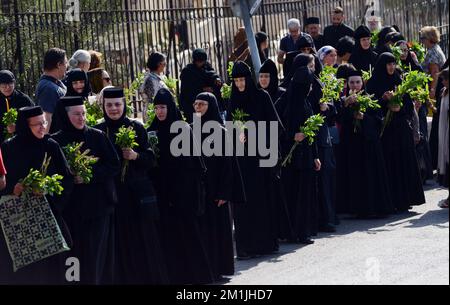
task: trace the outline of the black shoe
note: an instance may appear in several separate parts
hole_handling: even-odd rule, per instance
[[[314,244],[314,241],[310,239],[302,239],[298,242],[301,244],[309,245]]]

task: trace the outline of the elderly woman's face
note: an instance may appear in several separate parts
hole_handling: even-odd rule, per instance
[[[325,56],[323,60],[323,64],[326,66],[334,66],[336,64],[337,60],[337,54],[336,50],[332,50]]]
[[[123,98],[105,98],[104,100],[105,110],[108,117],[112,120],[119,120],[122,116],[125,110],[124,107],[124,103]]]
[[[409,52],[409,49],[407,43],[404,42],[399,45],[399,46],[402,52],[400,56],[401,60],[406,60],[408,56]]]
[[[13,82],[11,83],[4,83],[0,84],[0,91],[4,96],[9,97],[12,95],[15,89],[15,83]]]

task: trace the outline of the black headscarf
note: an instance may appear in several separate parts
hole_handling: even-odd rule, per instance
[[[268,49],[264,50],[261,50],[261,45],[268,39],[268,35],[266,33],[262,32],[259,32],[255,34],[255,38],[257,45],[261,63],[264,63],[267,59],[268,53],[267,55]]]
[[[270,83],[268,88],[266,89],[271,97],[276,95],[278,91],[279,78],[278,77],[278,71],[275,63],[270,59],[267,59],[263,64],[260,69],[260,73],[266,73],[270,74]]]
[[[82,97],[62,97],[57,105],[56,110],[61,128],[62,131],[71,135],[75,140],[75,141],[80,142],[84,141],[84,136],[87,126],[85,126],[82,130],[76,129],[70,121],[66,108],[69,107],[81,105],[84,103]]]
[[[283,82],[280,86],[284,88],[288,88],[297,70],[301,67],[307,66],[309,64],[310,60],[310,54],[306,54],[300,53],[295,58],[291,67],[290,71],[288,75],[283,81]],[[316,67],[317,69],[317,64]]]
[[[29,126],[28,119],[34,117],[39,116],[43,114],[43,109],[39,106],[32,106],[28,107],[24,107],[18,110],[18,117],[16,123],[16,135],[17,139],[26,145],[39,145],[43,143],[43,139],[39,139],[34,136]],[[48,138],[48,136],[45,137]]]
[[[71,70],[67,73],[65,82],[67,87],[67,91],[66,96],[81,96],[85,98],[87,98],[89,95],[91,91],[90,84],[87,73],[82,70],[78,68],[76,68]],[[75,81],[84,81],[85,85],[83,92],[81,94],[77,92],[73,89],[72,82],[74,82]]]
[[[395,57],[392,53],[386,52],[379,56],[378,60],[375,66],[372,77],[367,84],[367,92],[370,94],[375,94],[376,98],[381,98],[386,91],[394,90],[396,86],[400,85],[402,81],[400,74],[397,69],[393,75],[389,75],[387,72],[387,64],[397,62]]]
[[[381,54],[385,52],[391,52],[391,49],[387,46],[386,45],[387,41],[386,38],[387,34],[391,33],[392,32],[396,32],[396,30],[390,26],[385,26],[387,27],[383,27],[378,34],[378,39],[375,51],[377,54]]]
[[[423,68],[419,65],[421,64],[417,64],[412,57],[411,52],[412,51],[408,51],[408,54],[406,59],[405,60],[401,59],[402,65],[403,67],[407,67],[407,68],[411,67],[411,70],[415,71],[419,71],[423,72]],[[398,40],[395,45],[398,46],[399,46],[403,43],[407,45],[408,44],[406,40]]]
[[[255,113],[257,100],[255,100],[258,89],[253,79],[250,67],[246,63],[239,61],[234,64],[232,72],[232,79],[245,77],[246,83],[244,92],[240,92],[233,81],[232,85],[232,89],[230,101],[231,101],[231,113],[233,113],[235,109],[240,109],[249,114]]]
[[[355,34],[355,47],[349,60],[349,63],[352,63],[357,70],[369,71],[371,67],[373,69],[376,63],[377,59],[377,54],[373,51],[372,45],[368,50],[364,50],[361,45],[361,38],[371,37],[371,33],[368,27],[362,25],[356,29]]]
[[[308,67],[304,66],[297,69],[294,74],[291,82],[287,91],[287,95],[288,103],[285,112],[283,116],[287,122],[287,127],[288,131],[297,131],[300,127],[312,113],[312,109],[307,100],[314,78],[314,74]]]
[[[206,92],[204,92],[199,94],[196,98],[196,100],[200,100],[208,102],[208,109],[201,119],[202,121],[202,126],[205,122],[210,121],[215,121],[219,123],[219,124],[223,124],[223,122],[222,118],[220,114],[218,103],[216,98],[213,94]]]
[[[104,119],[108,127],[113,129],[117,129],[124,125],[124,124],[130,122],[127,118],[127,114],[126,103],[123,90],[122,88],[108,88],[103,91],[103,106],[102,104],[103,109]],[[121,99],[123,106],[123,112],[121,117],[117,120],[113,120],[107,115],[105,107],[105,99],[108,98],[121,98]],[[113,97],[108,97],[108,93],[109,91],[113,94],[109,96],[115,96]]]

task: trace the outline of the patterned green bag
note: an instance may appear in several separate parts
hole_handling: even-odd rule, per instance
[[[13,263],[14,272],[24,267],[65,251],[70,250],[62,234],[57,222],[45,197],[29,197],[3,196],[0,200],[0,222],[8,249]]]

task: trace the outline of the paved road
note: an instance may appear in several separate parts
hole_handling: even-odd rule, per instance
[[[343,219],[337,233],[329,234],[320,234],[313,245],[304,247],[297,245],[282,244],[279,254],[249,261],[237,261],[237,272],[228,284],[273,284],[277,285],[296,284],[443,284],[449,285],[449,217],[448,210],[442,210],[436,206],[439,201],[447,196],[447,191],[436,187],[426,191],[427,204],[415,208],[408,213],[393,216],[383,220],[357,220]]]

